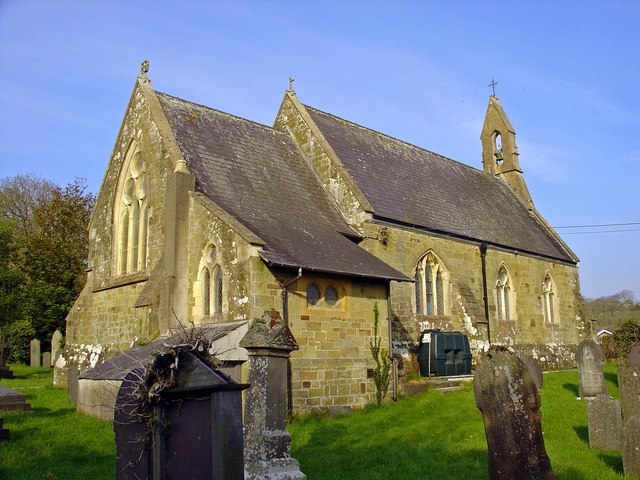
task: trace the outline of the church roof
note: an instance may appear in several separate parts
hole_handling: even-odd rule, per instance
[[[446,235],[486,242],[492,245],[574,263],[574,259],[539,220],[501,179],[472,167],[347,121],[305,105],[308,113],[327,141],[374,209],[374,218]]]
[[[272,128],[158,92],[158,98],[189,168],[196,178],[196,190],[206,196],[258,236],[265,242],[261,254],[263,259],[273,265],[365,277],[406,281],[406,276],[358,246],[346,237],[357,237],[358,233],[348,226],[322,189],[320,183],[299,153],[296,145],[288,135]]]

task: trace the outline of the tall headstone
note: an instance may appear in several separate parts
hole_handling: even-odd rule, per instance
[[[493,480],[530,479],[550,480],[555,478],[550,462],[545,449],[541,426],[540,399],[539,391],[530,369],[516,354],[503,347],[493,346],[484,354],[479,356],[474,378],[474,393],[477,405],[483,415],[488,451],[489,477]]]
[[[44,352],[42,355],[42,366],[45,368],[51,368],[52,364],[51,363],[51,353],[49,352]]]
[[[53,334],[51,340],[51,367],[55,366],[55,364],[62,351],[62,347],[63,337],[62,333],[57,329]]]
[[[306,479],[306,475],[301,472],[297,460],[290,456],[290,437],[286,429],[287,405],[287,382],[288,362],[291,351],[299,348],[289,328],[280,318],[277,312],[271,310],[266,312],[260,320],[256,318],[239,345],[246,349],[249,355],[248,380],[251,386],[247,391],[245,405],[245,480],[299,480]]]
[[[30,343],[30,367],[41,367],[41,353],[40,340],[36,339],[32,339]]]
[[[640,478],[640,415],[636,415],[624,420],[622,436],[623,436],[622,447],[622,453],[623,467],[625,475],[631,478]]]
[[[593,398],[587,399],[587,411],[589,442],[590,448],[613,450],[620,451],[621,445],[622,419],[620,405],[619,401],[613,399],[607,394],[600,394]]]
[[[579,396],[582,398],[591,397],[595,397],[600,394],[608,394],[604,378],[603,367],[604,356],[601,346],[592,339],[585,339],[577,346],[576,355],[576,360],[579,372]]]
[[[628,476],[634,478],[640,478],[640,342],[631,347],[625,363],[621,362],[618,367],[618,380],[623,420],[622,435],[622,453],[624,473]]]

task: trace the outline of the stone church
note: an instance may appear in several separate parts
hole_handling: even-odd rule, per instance
[[[482,171],[303,104],[289,87],[271,127],[155,91],[144,72],[136,81],[89,224],[90,248],[87,283],[67,318],[66,354],[57,362],[56,379],[62,384],[70,367],[81,373],[131,347],[168,335],[186,326],[212,324],[220,327],[220,355],[230,361],[243,362],[237,343],[248,323],[272,308],[287,322],[300,347],[291,359],[290,400],[294,410],[304,412],[314,408],[359,407],[372,401],[375,389],[369,370],[374,366],[369,343],[374,337],[374,307],[381,313],[378,334],[393,353],[399,377],[416,370],[415,356],[422,329],[456,330],[467,335],[474,353],[498,342],[535,357],[545,370],[573,365],[575,345],[588,333],[580,294],[577,257],[536,210],[520,167],[515,131],[496,96],[490,97],[481,136]]]

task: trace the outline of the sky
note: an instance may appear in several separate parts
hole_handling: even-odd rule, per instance
[[[32,173],[63,186],[83,177],[90,192],[98,193],[142,60],[150,60],[149,76],[154,89],[271,126],[290,78],[301,102],[472,166],[482,168],[479,137],[491,90],[489,82],[497,81],[495,92],[516,131],[522,170],[536,207],[579,257],[582,294],[593,299],[628,289],[640,295],[640,2],[630,1],[379,1],[135,1],[0,0],[0,178]],[[605,225],[588,228],[559,227]]]

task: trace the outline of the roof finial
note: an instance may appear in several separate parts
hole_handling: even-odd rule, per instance
[[[495,88],[498,83],[492,77],[492,80],[490,84],[488,86],[492,88],[492,96],[496,97],[495,96]]]
[[[289,86],[287,90],[290,92],[294,92],[293,87],[293,83],[295,80],[294,78],[290,77],[289,77]]]
[[[149,64],[150,66],[149,60],[146,59],[141,63],[140,68],[140,73],[142,78],[146,80],[148,80],[147,73],[149,70]]]

